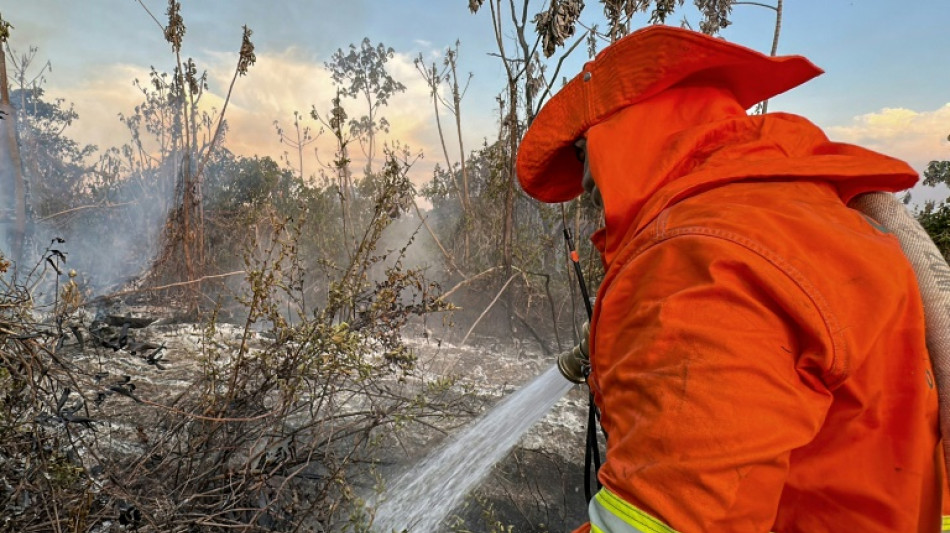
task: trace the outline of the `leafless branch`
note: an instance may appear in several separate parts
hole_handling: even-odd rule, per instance
[[[779,9],[778,7],[763,3],[751,1],[740,1],[733,4],[734,5],[749,5],[761,7],[770,9],[774,11],[778,11]]]
[[[162,24],[157,18],[149,9],[142,0],[136,0],[146,12],[158,26],[163,32],[166,28]]]
[[[478,317],[469,329],[459,344],[463,346],[470,335],[475,328],[497,302],[502,295],[513,280],[522,275],[521,273],[516,273],[509,277],[509,278],[499,291],[494,298]]]
[[[536,109],[533,114],[535,116],[537,115],[555,83],[556,83],[557,77],[564,62],[583,41],[587,38],[591,31],[588,29],[579,37],[560,57],[556,66],[555,70],[550,77],[549,81],[546,85],[545,91],[538,100]]]
[[[79,206],[39,218],[36,219],[39,221],[45,221],[62,216],[64,216],[76,212],[89,209],[107,209],[121,207],[135,204],[137,202],[124,202],[115,204],[103,203]]]
[[[417,215],[419,217],[427,231],[440,250],[447,262],[449,266],[465,279],[469,277],[459,268],[451,254],[447,251],[433,230],[428,223],[427,218],[421,212],[418,206],[415,198],[412,199],[412,204]]]
[[[439,298],[440,301],[444,301],[458,290],[461,288],[487,276],[502,268],[501,266],[497,266],[488,269],[476,275],[461,281],[448,291],[444,292]]]
[[[90,301],[91,303],[103,300],[121,297],[140,293],[161,291],[178,287],[188,286],[213,279],[218,279],[237,275],[246,274],[244,270],[227,273],[203,276],[193,280],[172,283],[166,285],[121,291],[105,295],[100,296]]]

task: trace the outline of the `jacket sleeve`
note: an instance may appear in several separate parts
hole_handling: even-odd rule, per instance
[[[772,262],[734,242],[716,236],[687,234],[659,242],[630,260],[602,288],[594,321],[591,382],[608,437],[607,459],[599,476],[605,488],[591,503],[592,532],[724,531],[765,533],[772,529],[792,450],[810,441],[820,428],[832,398],[822,373],[833,366],[833,354],[823,320],[805,293]]]

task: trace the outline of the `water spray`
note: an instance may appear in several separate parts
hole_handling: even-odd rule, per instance
[[[504,459],[517,444],[524,433],[547,413],[573,385],[562,379],[552,366],[544,373],[509,396],[470,425],[419,461],[414,467],[392,481],[376,503],[372,530],[376,533],[391,533],[395,531],[431,532],[440,530],[442,522],[489,473],[495,464]]]

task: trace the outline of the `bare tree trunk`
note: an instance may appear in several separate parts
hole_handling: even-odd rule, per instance
[[[180,123],[183,140],[181,141],[182,159],[176,170],[176,203],[173,207],[172,215],[168,223],[162,260],[173,260],[179,250],[183,258],[185,279],[189,281],[198,278],[198,270],[196,262],[196,254],[197,226],[194,219],[197,218],[196,185],[193,169],[194,139],[192,126],[194,122],[193,111],[194,105],[182,64],[180,52],[175,50],[176,69],[175,84],[179,93],[175,103],[175,112]],[[200,287],[188,284],[191,311],[196,309]],[[173,273],[178,270],[171,264]]]
[[[354,242],[356,236],[351,219],[350,210],[352,203],[352,183],[350,173],[346,142],[342,136],[342,132],[337,130],[338,154],[338,158],[336,162],[335,161],[338,179],[339,194],[341,205],[342,229],[342,244],[348,258],[352,259],[357,251],[350,249],[349,232],[353,232]]]
[[[463,91],[459,86],[457,71],[457,57],[459,45],[457,41],[454,49],[448,48],[445,69],[440,73],[435,64],[432,64],[431,69],[425,66],[421,55],[416,61],[417,69],[426,81],[430,89],[437,129],[448,176],[452,181],[462,214],[463,226],[471,220],[471,201],[468,170],[462,134],[461,115],[461,108],[460,104]],[[439,90],[443,81],[447,81],[452,91],[452,100],[451,111],[454,115],[460,160],[460,174],[461,182],[456,176],[453,165],[448,152],[444,130],[441,122],[440,103],[448,104],[440,97]],[[468,231],[463,231],[462,235],[463,245],[463,261],[467,264],[470,254],[470,240]]]
[[[184,23],[178,15],[179,3],[172,0],[169,4],[169,27],[164,27],[153,15],[152,17],[165,34],[166,41],[172,44],[176,68],[174,79],[169,86],[160,88],[163,94],[169,95],[168,115],[172,128],[168,139],[170,163],[174,176],[174,201],[166,221],[161,254],[153,264],[152,275],[158,280],[167,277],[180,278],[183,269],[186,280],[196,283],[182,285],[188,289],[190,312],[197,312],[201,286],[207,264],[205,253],[205,218],[203,198],[203,174],[211,156],[220,141],[225,115],[237,77],[246,73],[248,67],[254,63],[253,44],[249,41],[250,30],[245,26],[237,65],[215,127],[212,130],[212,120],[202,121],[197,105],[203,93],[203,78],[197,74],[197,68],[191,60],[183,64],[181,57],[181,38],[184,34]],[[209,138],[200,143],[201,123],[205,124]],[[151,15],[144,3],[139,1],[143,8]]]
[[[501,112],[502,122],[500,140],[507,134],[507,147],[504,155],[506,163],[507,185],[505,189],[505,203],[502,250],[502,259],[506,277],[511,275],[513,255],[514,199],[516,172],[516,158],[518,142],[517,129],[518,75],[514,73],[505,52],[503,37],[501,0],[489,3],[491,10],[494,32],[500,56],[506,72],[508,95],[508,106],[507,113]],[[517,21],[514,11],[512,17],[517,27]]]
[[[367,176],[372,175],[373,161],[375,153],[375,122],[374,103],[371,95],[369,86],[367,85],[364,91],[368,107],[369,126],[368,133],[368,149],[365,154],[367,156],[366,173]]]
[[[462,133],[461,112],[461,93],[458,80],[457,65],[458,42],[453,53],[449,52],[448,58],[451,74],[453,105],[453,112],[455,119],[460,158],[460,165],[462,188],[460,192],[462,200],[463,214],[463,220],[468,224],[471,218],[471,202],[468,171]],[[470,246],[469,231],[464,231],[464,262],[468,262],[470,255]]]
[[[340,168],[338,176],[338,185],[339,189],[338,194],[340,199],[341,205],[342,239],[342,243],[344,250],[349,258],[352,258],[353,254],[349,247],[348,230],[349,208],[348,210],[349,200],[348,189],[347,168]]]
[[[14,217],[14,226],[10,236],[11,255],[14,260],[21,260],[26,232],[26,189],[17,139],[16,114],[10,100],[5,52],[0,42],[0,110],[5,127],[6,141],[6,150],[9,160],[4,166],[8,177],[3,180],[5,190],[12,183],[14,191],[12,200],[9,204],[13,211]]]
[[[779,40],[782,22],[783,10],[783,0],[777,0],[777,4],[774,9],[776,13],[776,19],[770,55],[775,56],[777,52],[777,48]],[[761,107],[761,113],[763,114],[767,113],[769,100],[765,100]]]
[[[516,157],[518,145],[517,125],[518,121],[517,112],[517,86],[513,83],[509,83],[509,110],[506,119],[508,131],[507,167],[508,179],[505,195],[505,214],[503,244],[503,263],[505,267],[505,274],[510,275],[513,262],[513,239],[516,168]]]
[[[448,56],[448,60],[451,71],[452,79],[453,111],[455,118],[459,148],[460,160],[460,166],[462,182],[462,199],[463,207],[467,216],[470,206],[470,198],[469,183],[462,132],[461,117],[461,107],[460,109],[461,95],[457,73],[457,61],[458,45],[456,45],[455,53]]]
[[[777,48],[779,40],[782,23],[783,9],[783,0],[777,0],[776,15],[776,21],[774,33],[772,46],[770,54],[771,56],[775,56],[777,52]]]
[[[297,140],[296,142],[298,154],[299,173],[299,177],[304,180],[304,172],[303,153],[304,141],[301,137],[301,132],[299,124],[299,121],[296,121],[295,127],[296,127]]]
[[[457,265],[453,257],[446,249],[441,242],[436,234],[428,223],[428,221],[419,208],[415,198],[413,198],[412,203],[415,211],[417,215],[446,260],[449,266],[465,279],[468,277]]]
[[[439,109],[440,98],[438,90],[439,88],[441,77],[434,62],[430,71],[421,62],[421,54],[419,61],[419,69],[430,88],[433,105],[433,110],[436,122],[437,130],[442,150],[447,172],[455,187],[460,205],[464,210],[466,203],[462,188],[458,183],[452,170],[453,166],[449,156],[445,139],[445,134],[441,122],[441,115]]]
[[[462,180],[464,185],[460,185],[455,175],[447,147],[439,109],[440,102],[439,89],[442,80],[442,76],[433,62],[431,70],[426,67],[420,55],[416,63],[418,69],[429,86],[433,104],[433,110],[435,117],[438,134],[446,167],[446,173],[452,181],[462,214],[463,221],[469,221],[467,173],[465,163],[465,155],[461,140],[459,104],[460,97],[456,99],[454,94],[454,111],[456,115],[456,122],[459,135]],[[469,232],[464,231],[462,235],[463,243],[463,262],[467,264],[469,257]],[[443,247],[443,252],[447,258],[450,257]],[[453,57],[450,49],[449,58]],[[434,239],[436,235],[430,230]],[[441,242],[438,247],[442,248]]]

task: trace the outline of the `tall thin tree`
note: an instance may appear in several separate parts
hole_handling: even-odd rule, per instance
[[[5,194],[9,200],[5,209],[13,212],[12,228],[6,232],[9,240],[10,254],[15,261],[22,258],[27,225],[26,214],[26,184],[19,150],[17,134],[17,115],[10,100],[7,70],[6,49],[12,25],[0,17],[0,119],[3,119],[3,132],[5,139],[0,145],[0,186],[5,191],[13,190],[13,195]],[[0,221],[8,221],[10,217],[0,214]]]

